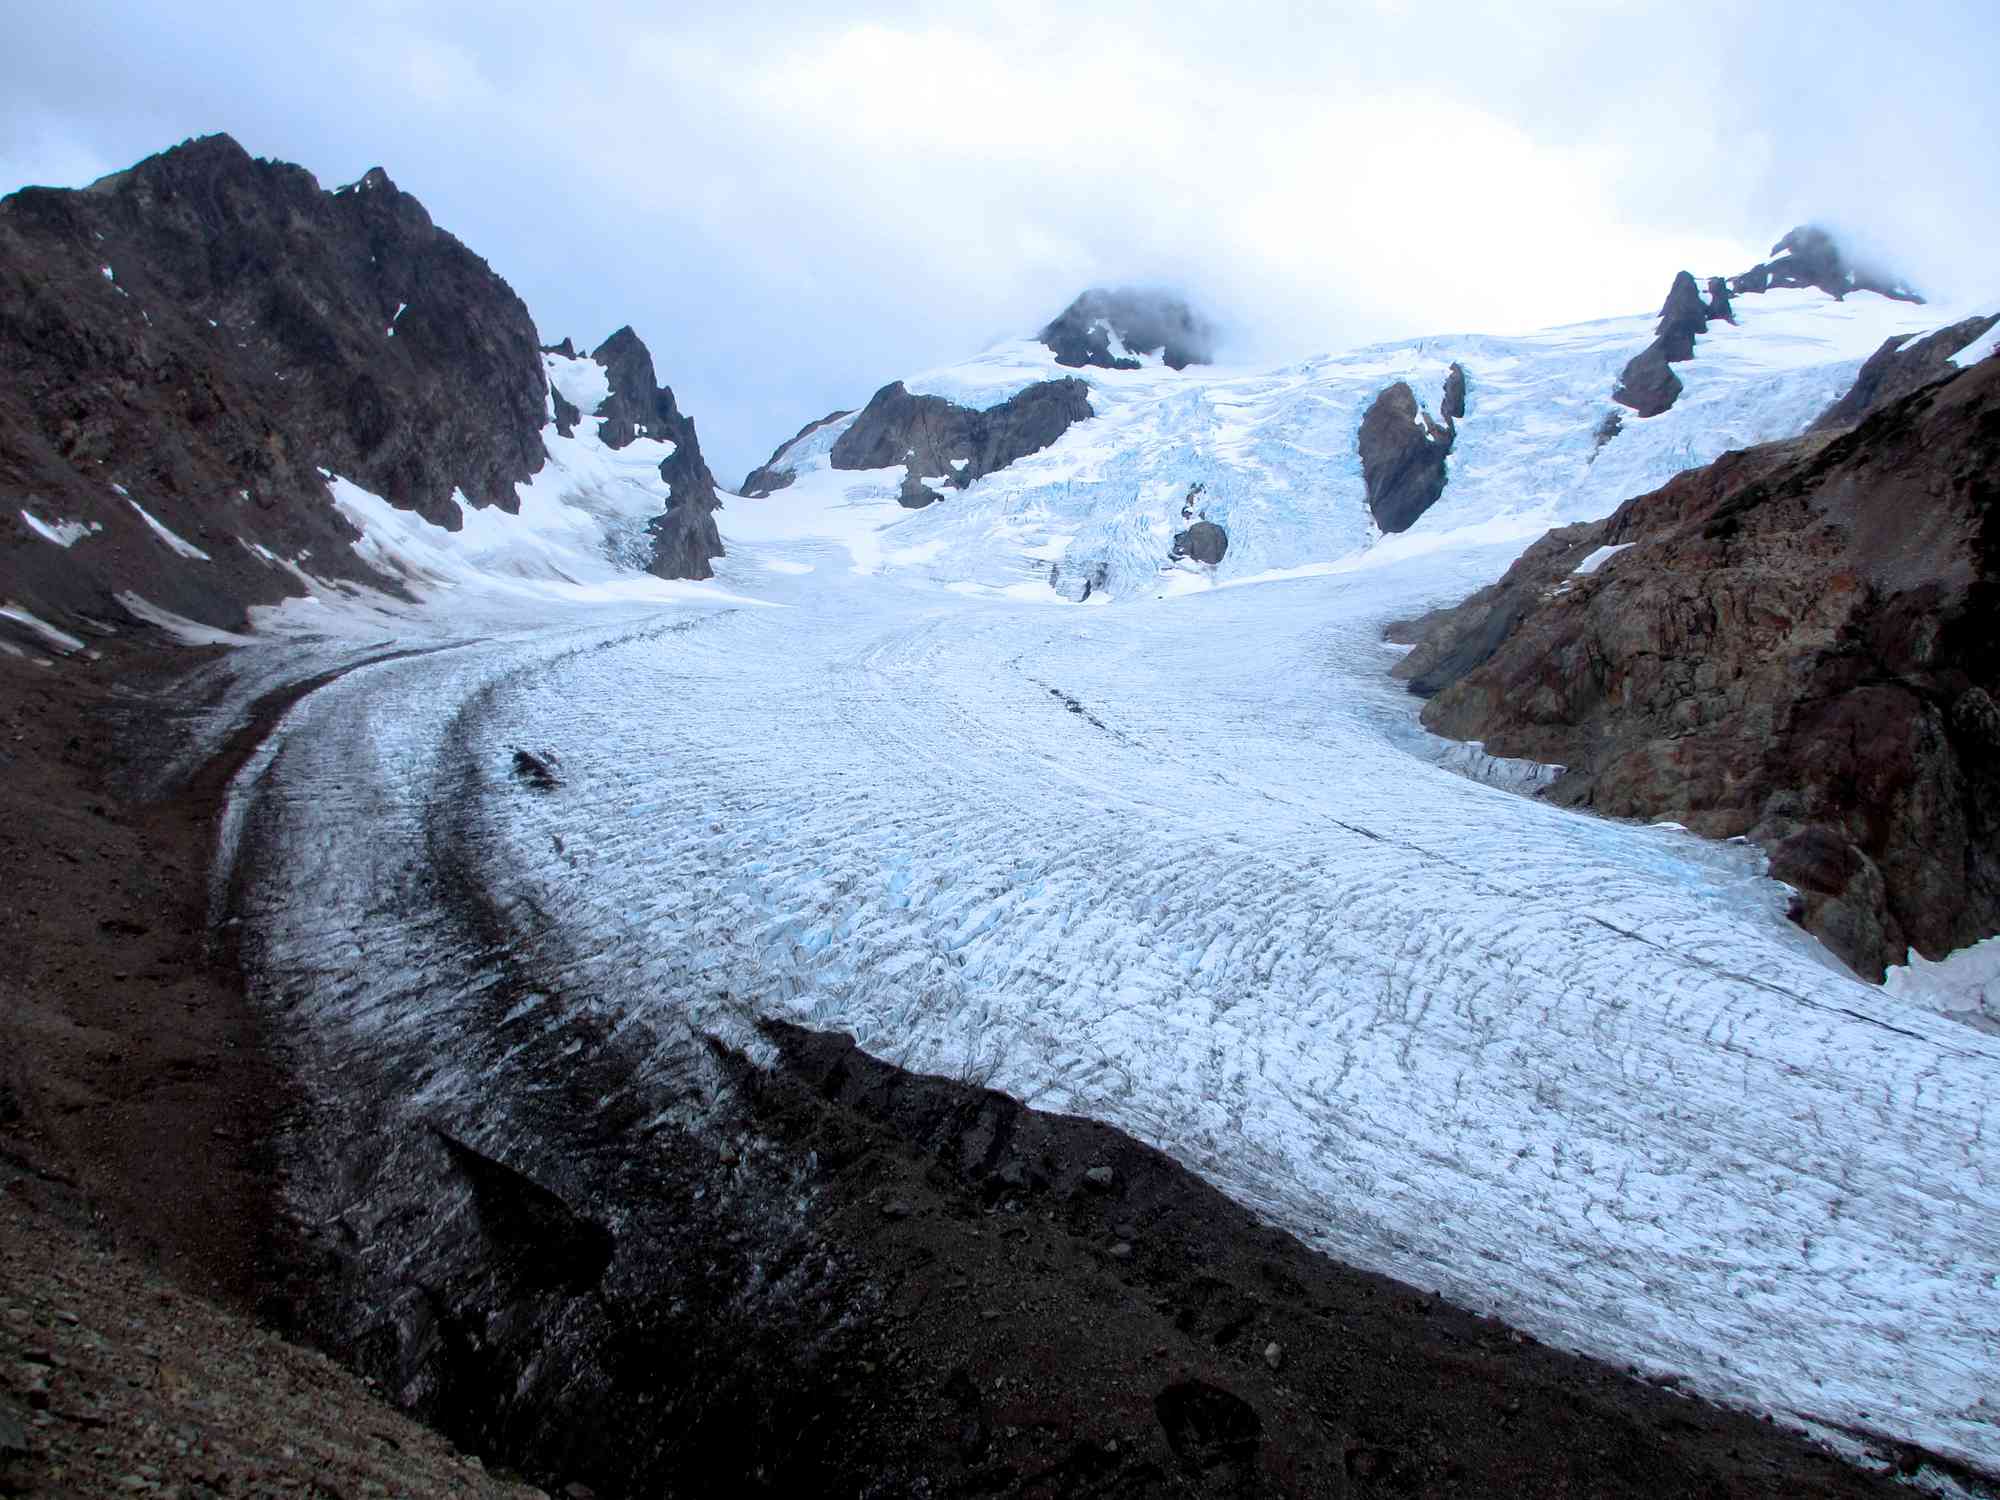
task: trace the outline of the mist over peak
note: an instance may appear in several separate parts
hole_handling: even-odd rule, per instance
[[[1091,366],[1119,369],[1140,369],[1139,355],[1158,354],[1171,369],[1212,362],[1217,332],[1211,322],[1191,307],[1182,295],[1166,288],[1088,288],[1036,336],[1055,353],[1058,364],[1073,367]]]

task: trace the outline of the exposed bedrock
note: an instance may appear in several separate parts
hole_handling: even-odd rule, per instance
[[[1802,225],[1791,230],[1771,247],[1771,259],[1729,279],[1731,291],[1757,293],[1774,288],[1814,287],[1840,300],[1850,291],[1866,290],[1897,300],[1922,303],[1923,299],[1904,278],[1886,269],[1853,260],[1827,229],[1816,225]]]
[[[1187,558],[1212,566],[1221,563],[1228,548],[1228,536],[1221,526],[1205,519],[1174,535],[1171,556],[1175,560]]]
[[[1672,408],[1684,387],[1671,366],[1695,357],[1695,337],[1707,331],[1710,321],[1736,322],[1731,294],[1759,294],[1775,288],[1812,287],[1841,300],[1849,291],[1866,290],[1899,300],[1922,302],[1904,279],[1884,271],[1852,262],[1829,232],[1816,226],[1802,226],[1791,231],[1772,247],[1772,259],[1734,277],[1708,277],[1705,300],[1690,272],[1677,274],[1662,311],[1654,342],[1627,364],[1614,391],[1614,399],[1647,418]]]
[[[1441,425],[1424,412],[1409,384],[1399,381],[1382,390],[1363,417],[1357,440],[1368,507],[1379,529],[1389,533],[1405,531],[1441,496],[1446,482],[1446,461],[1455,440],[1455,427],[1449,415]],[[1446,404],[1463,404],[1464,375],[1454,364],[1455,379],[1447,378]]]
[[[377,168],[349,186],[327,192],[301,167],[254,159],[227,135],[194,139],[80,190],[27,188],[0,202],[0,584],[9,598],[50,621],[123,620],[122,594],[213,626],[240,626],[246,607],[301,592],[299,577],[280,563],[306,557],[314,575],[396,588],[352,553],[358,533],[331,502],[323,469],[449,530],[463,525],[461,503],[517,510],[517,486],[542,468],[544,423],[571,434],[583,415],[548,389],[533,321],[511,287]],[[657,526],[655,572],[704,577],[714,542],[713,492],[692,428],[652,384],[650,358],[630,334],[599,351],[614,366],[611,441],[626,424],[675,438],[679,452],[664,474],[675,498]],[[77,545],[53,546],[21,513],[89,537]]]
[[[533,323],[513,290],[377,169],[338,192],[324,192],[303,168],[253,159],[226,135],[187,142],[78,191],[28,187],[0,202],[0,507],[11,523],[20,511],[101,527],[89,544],[59,550],[15,524],[0,530],[0,572],[12,597],[50,615],[82,611],[120,618],[111,596],[127,589],[178,613],[221,626],[240,622],[244,606],[297,592],[295,580],[234,541],[238,536],[287,558],[309,551],[322,573],[360,577],[348,545],[356,534],[328,501],[322,466],[448,528],[462,524],[454,490],[476,505],[516,506],[514,486],[541,466],[545,389]],[[167,551],[113,484],[179,537],[210,554],[204,565]]]
[[[653,554],[647,570],[663,578],[703,580],[712,576],[710,561],[725,554],[713,515],[720,505],[712,474],[704,461],[693,422],[679,411],[671,389],[658,385],[650,352],[629,325],[616,331],[590,356],[607,370],[610,391],[594,414],[604,418],[598,435],[609,447],[620,448],[641,437],[674,442],[674,452],[660,464],[660,474],[671,490],[665,512],[648,524]]]
[[[1709,310],[1690,272],[1677,273],[1661,312],[1654,342],[1626,365],[1612,399],[1636,411],[1642,417],[1651,417],[1672,408],[1683,387],[1670,365],[1693,358],[1696,336],[1708,330]]]
[[[1162,290],[1138,288],[1094,288],[1084,292],[1036,335],[1063,366],[1140,369],[1139,354],[1157,354],[1173,369],[1211,362],[1215,340],[1214,328],[1179,296]]]
[[[908,466],[902,503],[929,504],[915,494],[925,480],[941,480],[961,490],[980,477],[1055,443],[1072,424],[1092,416],[1087,386],[1081,379],[1068,378],[1034,384],[1000,405],[984,410],[965,408],[938,396],[912,395],[900,381],[880,389],[831,449],[831,464],[838,470],[877,469],[902,464]]]
[[[1443,389],[1440,404],[1440,415],[1447,424],[1454,424],[1466,415],[1468,395],[1468,377],[1462,365],[1454,360],[1449,367]]]
[[[1395,633],[1418,644],[1396,671],[1430,699],[1423,722],[1439,734],[1483,742],[1488,752],[1566,766],[1546,795],[1613,816],[1674,819],[1709,837],[1750,836],[1770,852],[1773,873],[1797,889],[1794,916],[1865,976],[1877,978],[1912,947],[1931,959],[2000,931],[2000,596],[2000,360],[1990,359],[1879,406],[1854,428],[1733,453],[1624,504],[1610,519],[1548,533],[1492,588]],[[1576,568],[1605,546],[1627,547],[1580,574]]]
[[[1852,387],[1815,420],[1808,432],[1839,430],[1852,426],[1878,406],[1898,399],[1954,371],[1950,357],[1987,332],[2000,320],[2000,315],[1970,318],[1914,341],[1892,336],[1863,364]]]
[[[809,436],[850,414],[847,410],[838,410],[803,426],[797,434],[777,447],[766,464],[749,471],[738,492],[749,498],[763,498],[792,484],[796,478],[796,469],[783,462],[788,451]]]

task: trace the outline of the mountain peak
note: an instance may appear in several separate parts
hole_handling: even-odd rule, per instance
[[[1892,299],[1917,303],[1925,301],[1903,277],[1881,267],[1854,261],[1826,227],[1810,223],[1795,227],[1771,246],[1770,259],[1729,280],[1730,289],[1739,292],[1761,292],[1774,287],[1815,287],[1840,300],[1850,291],[1867,290]]]
[[[1058,364],[1073,367],[1092,366],[1115,369],[1138,369],[1140,354],[1159,354],[1174,369],[1211,361],[1215,337],[1214,327],[1177,294],[1157,288],[1088,288],[1036,336],[1055,353]]]

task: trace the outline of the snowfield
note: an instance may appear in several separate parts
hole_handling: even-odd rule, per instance
[[[1773,292],[1703,339],[1679,407],[1592,448],[1617,369],[1652,336],[1645,318],[1512,339],[1429,339],[1266,373],[1085,372],[1098,414],[1050,448],[919,513],[894,504],[899,472],[835,473],[824,462],[840,423],[798,444],[799,482],[764,501],[727,499],[716,584],[658,588],[608,573],[531,583],[540,559],[584,551],[559,495],[446,542],[346,495],[371,544],[449,589],[451,627],[375,614],[379,640],[431,648],[366,665],[303,701],[238,781],[229,824],[260,988],[317,1068],[325,1110],[369,1109],[391,1156],[397,1128],[440,1119],[534,1160],[520,1103],[554,1070],[607,1069],[606,1111],[633,1103],[702,1119],[707,1035],[761,1056],[760,1016],[849,1031],[874,1055],[1106,1121],[1166,1150],[1275,1223],[1341,1259],[1395,1274],[1551,1340],[1851,1439],[1885,1434],[2000,1472],[2000,1245],[1999,1038],[1850,976],[1792,925],[1755,849],[1561,811],[1450,768],[1528,784],[1537,776],[1424,734],[1381,628],[1487,583],[1547,525],[1594,515],[1727,447],[1798,431],[1885,337],[1950,322],[1950,310]],[[1352,435],[1376,389],[1405,377],[1432,408],[1449,361],[1466,365],[1472,390],[1443,502],[1408,535],[1377,543],[1363,505]],[[986,406],[1060,370],[1012,346],[910,385]],[[1165,568],[1167,525],[1195,480],[1232,541],[1221,569]],[[591,484],[612,554],[628,470],[579,450],[563,462]],[[1111,607],[1072,608],[1046,583],[1052,563],[1106,561]],[[534,1001],[499,1018],[487,1002],[500,941],[539,984]],[[519,748],[555,767],[561,786],[540,792],[513,773]]]

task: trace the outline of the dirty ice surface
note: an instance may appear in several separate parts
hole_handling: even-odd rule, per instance
[[[759,1016],[851,1031],[874,1054],[1124,1127],[1318,1248],[1503,1316],[1537,1336],[1832,1430],[1888,1434],[2000,1471],[1993,1349],[2000,1344],[1999,1038],[1845,973],[1793,925],[1755,850],[1566,812],[1467,775],[1477,752],[1423,734],[1381,627],[1489,583],[1542,525],[1594,514],[1715,447],[1798,430],[1907,311],[1856,295],[1815,322],[1776,294],[1704,343],[1683,406],[1723,403],[1699,421],[1638,423],[1591,459],[1604,393],[1651,323],[1373,351],[1262,375],[1091,372],[1099,414],[1049,450],[919,513],[895,505],[896,473],[836,474],[823,461],[837,430],[809,437],[798,484],[761,502],[727,497],[717,582],[662,592],[610,573],[563,582],[494,561],[510,520],[491,516],[450,541],[348,493],[343,503],[441,602],[416,655],[379,654],[301,703],[237,783],[230,825],[259,876],[246,907],[266,993],[351,1093],[368,1069],[408,1084],[390,1107],[531,1153],[509,1112],[540,1069],[631,1068],[668,1096],[711,1034],[760,1056]],[[1467,364],[1473,391],[1441,517],[1373,546],[1352,468],[1352,428],[1384,374],[1415,374],[1429,402],[1450,358]],[[1152,520],[1199,478],[1231,521],[1230,574],[1162,590]],[[503,923],[536,989],[499,1064],[484,1066],[490,941],[462,911]],[[1045,581],[1051,564],[1093,546],[1125,571],[1117,604],[1067,608]],[[930,383],[990,404],[1039,374],[1031,350],[1017,346]],[[589,552],[559,510],[529,511],[523,559]],[[631,475],[577,450],[608,515]],[[516,748],[557,768],[553,791],[514,776]],[[467,883],[437,899],[439,861]]]

